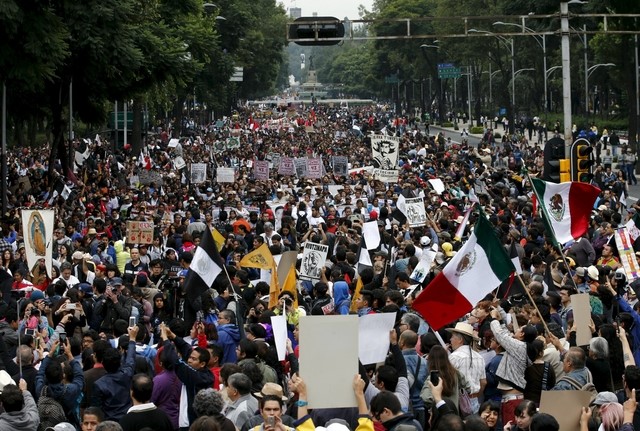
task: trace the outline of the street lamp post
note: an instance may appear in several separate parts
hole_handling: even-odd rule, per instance
[[[508,39],[504,37],[494,33],[488,31],[475,29],[468,29],[468,32],[473,33],[480,33],[495,37],[499,40],[506,46],[510,46],[511,59],[512,83],[511,81],[512,93],[512,110],[515,110],[515,67],[514,44],[514,39],[512,38]],[[510,121],[510,130],[513,130],[515,119],[515,112],[512,112],[512,121]]]
[[[492,24],[495,26],[499,25],[510,26],[515,26],[521,28],[523,33],[528,32],[535,39],[542,49],[543,53],[543,70],[546,71],[547,67],[546,42],[546,38],[544,34],[540,35],[536,34],[535,30],[528,27],[523,24],[509,23],[499,21]],[[547,91],[547,78],[545,73],[544,78],[544,111],[546,112],[548,108]]]
[[[587,114],[590,112],[588,107],[589,101],[588,80],[591,75],[597,68],[602,67],[613,67],[616,65],[613,63],[600,63],[602,64],[597,64],[592,66],[585,69],[585,97],[587,105]]]

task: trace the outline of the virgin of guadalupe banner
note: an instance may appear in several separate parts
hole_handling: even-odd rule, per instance
[[[268,181],[269,177],[269,162],[265,160],[256,160],[253,167],[254,171],[254,179],[262,181]]]
[[[41,258],[44,259],[46,269],[49,277],[52,276],[53,231],[54,223],[54,210],[22,210],[21,213],[25,250],[30,273]]]

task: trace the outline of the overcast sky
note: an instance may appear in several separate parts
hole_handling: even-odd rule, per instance
[[[359,19],[358,12],[358,7],[361,3],[368,10],[372,9],[373,0],[281,0],[287,10],[292,7],[298,7],[302,9],[302,16],[311,16],[313,12],[317,12],[319,16],[332,16],[341,19],[347,17],[350,19]]]

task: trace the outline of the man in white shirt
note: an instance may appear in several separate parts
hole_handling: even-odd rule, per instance
[[[478,339],[473,332],[473,328],[470,324],[463,322],[458,322],[454,328],[447,329],[451,334],[450,344],[453,351],[449,357],[450,362],[461,374],[465,376],[468,386],[465,388],[469,395],[474,415],[478,413],[479,407],[478,397],[483,391],[486,384],[485,363],[481,355],[472,349],[471,343]]]

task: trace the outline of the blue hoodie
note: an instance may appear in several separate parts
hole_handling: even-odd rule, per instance
[[[218,339],[216,344],[223,348],[223,356],[220,362],[221,365],[227,363],[237,363],[236,347],[240,340],[240,333],[236,324],[224,324],[218,326]]]
[[[351,301],[349,294],[349,288],[348,284],[344,281],[340,280],[335,282],[333,286],[333,292],[335,308],[336,313],[342,315],[348,315],[350,307]]]

